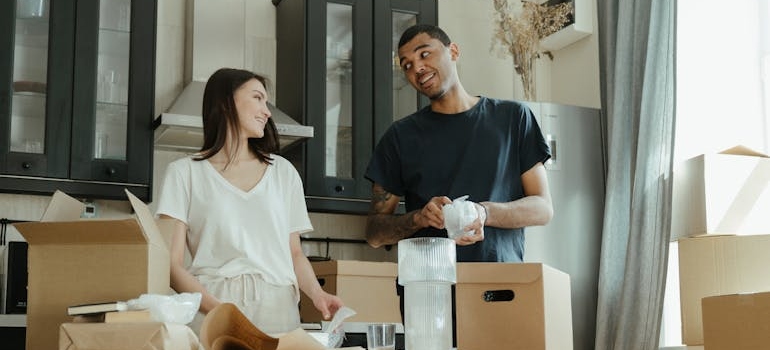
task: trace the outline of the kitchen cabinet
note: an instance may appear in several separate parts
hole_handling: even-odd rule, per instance
[[[13,0],[0,2],[0,145],[0,192],[50,194],[58,189],[78,197],[91,198],[124,199],[123,188],[127,188],[144,200],[150,200],[152,171],[152,128],[154,101],[156,2],[152,0]]]
[[[397,44],[403,30],[416,23],[437,24],[437,0],[272,0],[277,9],[277,32],[276,105],[290,115],[302,117],[302,122],[315,128],[316,134],[301,148],[286,155],[295,161],[303,177],[309,210],[351,213],[367,213],[372,185],[363,176],[376,142],[394,120],[407,115],[428,104],[405,80],[397,62]]]

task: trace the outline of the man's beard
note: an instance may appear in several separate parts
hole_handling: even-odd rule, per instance
[[[446,94],[448,90],[446,89],[440,89],[439,91],[432,95],[425,95],[432,101],[438,100],[440,99]]]

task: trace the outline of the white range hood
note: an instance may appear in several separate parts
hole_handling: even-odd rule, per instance
[[[203,129],[201,112],[203,95],[206,82],[192,81],[185,88],[167,112],[161,114],[155,121],[155,149],[162,150],[185,152],[196,152],[200,150],[203,143]],[[280,146],[282,150],[295,142],[314,136],[314,130],[312,126],[305,126],[300,124],[272,104],[268,103],[279,136]]]
[[[241,68],[270,76],[275,70],[275,42],[274,31],[275,22],[274,7],[270,2],[255,2],[248,0],[195,0],[187,3],[193,8],[188,19],[191,28],[189,42],[186,47],[186,57],[191,58],[192,81],[187,85],[168,110],[155,119],[155,149],[190,153],[199,151],[203,144],[202,103],[206,81],[213,72],[222,67]],[[302,125],[270,103],[267,103],[278,132],[281,149],[307,138],[313,137],[314,132],[313,127]]]

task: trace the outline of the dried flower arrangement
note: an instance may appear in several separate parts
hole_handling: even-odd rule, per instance
[[[542,55],[546,55],[552,58],[552,53],[548,51],[540,52],[539,44],[540,40],[554,33],[562,28],[568,23],[573,12],[572,2],[566,2],[553,5],[541,4],[522,0],[518,16],[511,15],[517,10],[506,0],[493,0],[496,13],[496,29],[492,45],[491,51],[496,51],[503,55],[511,55],[514,62],[514,69],[520,76],[524,90],[525,100],[535,101],[534,61]]]

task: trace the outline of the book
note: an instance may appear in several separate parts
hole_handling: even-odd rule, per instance
[[[127,310],[127,304],[122,301],[111,301],[113,302],[108,302],[88,304],[84,304],[69,306],[67,310],[68,315],[72,316],[77,315],[92,314],[109,312],[116,311],[123,311]]]
[[[75,323],[103,323],[104,321],[104,313],[96,313],[94,314],[90,314],[74,315],[72,318],[72,322]]]
[[[155,322],[152,318],[149,310],[129,310],[125,311],[119,311],[103,312],[87,314],[74,315],[72,319],[72,323],[115,323],[120,322],[124,323],[137,322]]]

